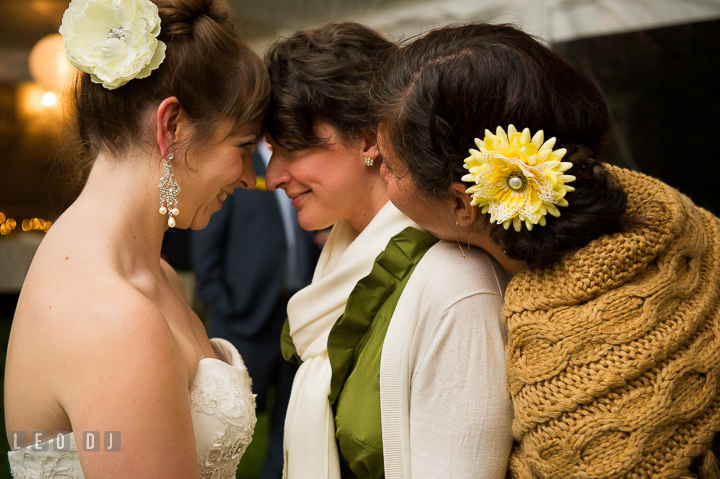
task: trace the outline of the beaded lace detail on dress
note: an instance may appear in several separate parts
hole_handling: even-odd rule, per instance
[[[255,413],[255,396],[247,393],[251,390],[251,381],[245,367],[236,369],[224,379],[213,375],[207,376],[190,389],[190,405],[194,412],[212,415],[221,420],[225,425],[224,431],[216,433],[209,450],[205,454],[197,453],[201,478],[216,479],[234,478],[239,461],[251,441],[256,420]]]
[[[28,450],[23,451],[20,461],[21,467],[17,467],[11,463],[11,471],[14,479],[78,479],[83,477],[81,471],[79,476],[75,473],[78,471],[74,468],[75,458],[77,458],[77,451],[75,447],[71,447],[70,449],[52,454],[48,454],[41,459],[36,459],[32,452]],[[40,467],[30,467],[31,462]]]

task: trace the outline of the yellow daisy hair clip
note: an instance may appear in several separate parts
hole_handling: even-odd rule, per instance
[[[528,127],[519,133],[513,125],[509,125],[507,133],[501,126],[497,128],[496,135],[485,129],[485,139],[476,138],[475,142],[479,150],[469,149],[470,156],[464,160],[468,174],[462,177],[462,181],[475,183],[465,191],[473,197],[471,204],[482,207],[482,213],[491,213],[490,222],[502,224],[506,230],[512,224],[515,230],[520,232],[523,222],[529,231],[537,224],[545,226],[547,213],[557,217],[561,215],[558,207],[569,206],[564,196],[575,189],[566,183],[575,181],[575,176],[563,174],[574,165],[560,161],[566,153],[565,149],[553,150],[555,138],[544,141],[544,134],[541,129],[532,136]]]

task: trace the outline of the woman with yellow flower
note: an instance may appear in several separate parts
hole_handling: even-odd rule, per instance
[[[379,148],[385,159],[383,166],[391,200],[402,211],[436,237],[468,243],[490,252],[513,276],[506,292],[503,317],[508,326],[507,387],[515,408],[512,432],[515,443],[510,460],[510,476],[520,478],[640,477],[673,478],[695,474],[702,478],[720,477],[712,440],[720,427],[720,221],[675,190],[653,178],[602,163],[599,159],[609,127],[608,111],[600,92],[586,77],[532,37],[509,25],[476,24],[437,29],[392,53],[386,62],[376,93],[379,100]]]

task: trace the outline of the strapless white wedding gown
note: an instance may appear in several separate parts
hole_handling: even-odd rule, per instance
[[[225,339],[213,338],[211,342],[218,359],[206,358],[200,360],[193,384],[189,391],[192,420],[195,435],[198,464],[201,478],[216,479],[234,478],[239,461],[250,442],[256,422],[255,407],[255,396],[251,390],[251,380],[237,349]],[[33,446],[9,452],[8,456],[14,479],[19,479],[84,478],[73,433],[63,435],[67,450],[61,451],[53,447],[58,437],[52,439],[44,452]],[[95,466],[92,464],[85,464],[86,469]]]

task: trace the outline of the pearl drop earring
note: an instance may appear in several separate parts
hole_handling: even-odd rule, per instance
[[[167,154],[166,161],[164,167],[164,172],[158,187],[160,194],[161,206],[158,212],[162,215],[168,214],[168,227],[173,228],[177,225],[174,216],[179,215],[178,202],[177,197],[181,189],[172,171],[172,167],[170,161],[175,157],[172,152]]]

